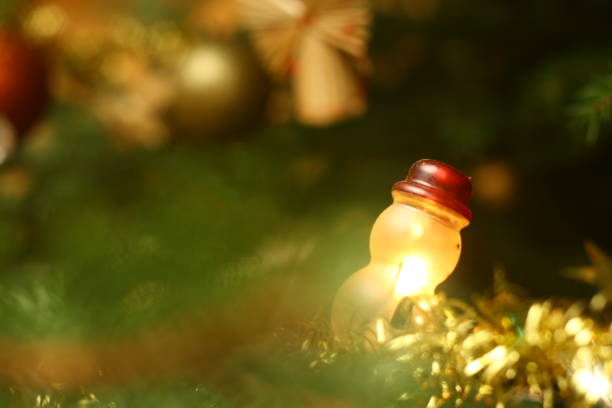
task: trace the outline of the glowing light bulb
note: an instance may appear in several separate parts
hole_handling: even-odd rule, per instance
[[[411,296],[425,291],[431,279],[429,273],[427,263],[421,256],[412,255],[405,258],[405,259],[401,264],[397,280],[395,284],[395,294],[402,297],[407,296]]]
[[[432,295],[438,285],[450,275],[458,262],[461,250],[460,230],[469,224],[472,215],[466,205],[471,193],[470,180],[461,172],[443,163],[431,160],[421,160],[413,165],[406,180],[395,184],[393,191],[393,202],[378,218],[373,227],[370,239],[371,262],[364,268],[353,274],[341,287],[332,306],[332,325],[335,335],[340,338],[364,337],[375,342],[383,342],[386,337],[384,330],[388,325],[400,301],[407,296]]]

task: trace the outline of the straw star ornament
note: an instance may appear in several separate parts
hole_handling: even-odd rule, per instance
[[[271,73],[280,78],[290,77],[292,81],[296,114],[299,120],[307,124],[324,126],[361,113],[366,109],[366,101],[362,83],[358,71],[359,62],[366,59],[370,20],[370,14],[363,0],[237,0],[243,24],[251,31],[255,47]]]

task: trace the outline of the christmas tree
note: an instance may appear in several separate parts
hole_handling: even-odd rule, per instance
[[[435,0],[5,0],[0,4],[0,400],[3,407],[220,407],[232,406],[380,407],[380,406],[606,406],[612,402],[612,333],[608,300],[612,297],[612,138],[609,123],[612,106],[611,51],[608,38],[611,4],[604,2],[440,2]],[[397,291],[402,269],[425,270],[427,261],[403,254],[392,289],[400,295],[373,316],[365,334],[347,323],[348,333],[332,328],[332,303],[343,282],[369,263],[368,237],[376,218],[391,203],[390,190],[423,157],[467,183],[452,191],[455,202],[440,192],[449,186],[438,177],[428,193],[416,192],[428,205],[397,197],[414,193],[415,173],[394,188],[394,200],[464,223],[455,272],[451,266],[438,280],[420,284],[412,273],[407,290]],[[437,263],[454,266],[456,252],[432,250]],[[444,240],[444,232],[410,231]],[[398,243],[399,238],[383,238],[385,249]],[[400,235],[400,222],[388,226]]]

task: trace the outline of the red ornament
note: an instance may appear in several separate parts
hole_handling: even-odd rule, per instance
[[[47,67],[42,53],[30,44],[23,37],[16,33],[0,29],[0,117],[4,116],[12,125],[15,129],[17,134],[21,135],[42,116],[49,100]]]
[[[472,190],[471,179],[462,172],[447,164],[436,160],[422,159],[413,164],[406,179],[395,184],[392,189],[408,192],[434,201],[458,213],[463,216],[470,222],[472,218],[472,213],[468,207],[468,202],[471,196]]]

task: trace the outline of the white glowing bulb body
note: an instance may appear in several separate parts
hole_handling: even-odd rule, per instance
[[[343,284],[335,298],[332,308],[332,327],[336,336],[340,338],[346,338],[353,335],[370,337],[379,341],[383,340],[381,330],[383,325],[387,326],[400,301],[407,296],[432,295],[437,286],[445,280],[453,271],[459,259],[461,251],[461,240],[460,231],[470,223],[467,219],[455,212],[430,200],[403,191],[393,190],[394,202],[380,214],[373,227],[370,238],[371,261],[366,267],[356,272]]]

